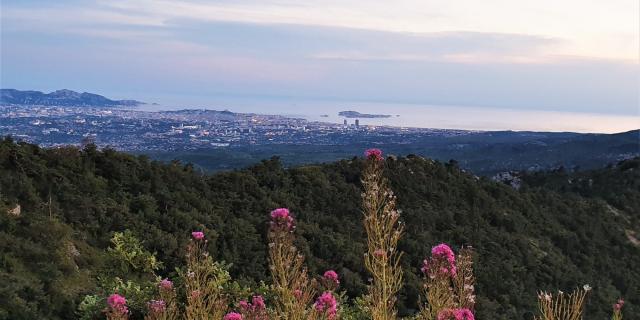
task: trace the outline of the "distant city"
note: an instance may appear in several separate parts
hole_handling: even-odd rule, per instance
[[[469,134],[475,131],[376,126],[359,124],[359,119],[345,119],[342,124],[309,121],[299,118],[291,118],[278,115],[270,115],[239,113],[228,111],[200,110],[188,109],[176,111],[163,111],[155,112],[134,110],[117,107],[60,106],[44,105],[0,105],[0,134],[4,136],[9,135],[17,139],[38,144],[44,147],[54,147],[64,145],[80,145],[84,143],[92,142],[100,146],[127,151],[152,151],[183,150],[254,145],[288,144],[303,145],[340,145],[353,143],[365,137],[370,141],[375,140],[386,143],[407,143],[425,136],[440,135],[452,136]]]

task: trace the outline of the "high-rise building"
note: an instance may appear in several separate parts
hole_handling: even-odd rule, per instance
[[[355,122],[355,126],[358,127],[359,127],[359,119],[356,119]]]
[[[343,123],[346,127],[348,124],[347,119],[344,119]]]

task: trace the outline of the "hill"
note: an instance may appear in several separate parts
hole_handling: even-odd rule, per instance
[[[640,130],[635,130],[616,134],[595,134],[498,131],[458,135],[435,135],[414,139],[409,143],[402,143],[390,138],[379,138],[364,136],[344,143],[296,145],[292,144],[241,146],[230,148],[187,150],[166,152],[162,151],[144,151],[153,158],[165,161],[176,159],[191,163],[206,171],[216,171],[243,168],[257,163],[262,159],[277,155],[287,167],[322,162],[331,162],[351,157],[354,150],[364,149],[372,145],[384,149],[388,154],[405,155],[413,154],[446,162],[454,158],[464,170],[469,170],[478,175],[491,176],[497,173],[507,171],[546,171],[563,167],[568,170],[601,168],[624,159],[640,156]]]
[[[126,106],[135,106],[143,103],[135,100],[112,100],[100,95],[86,92],[81,93],[65,89],[55,91],[47,94],[39,91],[22,91],[14,89],[0,89],[0,104],[28,105],[67,106],[86,106],[103,107]]]
[[[362,261],[365,243],[360,205],[362,159],[358,158],[320,165],[310,165],[286,169],[276,157],[246,169],[209,175],[199,174],[191,165],[165,164],[107,149],[101,151],[90,145],[83,150],[72,148],[46,149],[5,139],[0,144],[0,319],[71,319],[81,298],[96,289],[96,272],[101,268],[112,232],[129,229],[166,263],[161,274],[171,276],[182,260],[185,235],[196,229],[204,229],[210,237],[211,255],[232,264],[231,274],[247,284],[267,279],[267,250],[265,242],[269,210],[285,205],[295,213],[299,222],[297,231],[303,238],[299,246],[306,256],[312,272],[333,268],[341,274],[343,284],[351,298],[364,293],[367,278]],[[517,189],[463,172],[454,162],[444,163],[416,156],[386,159],[387,175],[398,198],[406,233],[400,244],[406,278],[399,309],[405,315],[415,310],[419,293],[419,269],[423,258],[434,244],[444,241],[456,247],[468,245],[475,247],[478,302],[477,319],[530,319],[536,310],[536,290],[568,290],[586,283],[594,287],[585,319],[606,319],[610,313],[611,304],[620,296],[627,298],[626,314],[640,314],[640,247],[636,241],[640,226],[637,208],[640,200],[640,159],[632,159],[605,169],[574,173],[559,172],[539,173],[523,177],[523,188]]]

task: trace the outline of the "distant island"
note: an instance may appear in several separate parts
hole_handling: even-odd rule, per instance
[[[81,106],[104,107],[138,106],[145,103],[134,100],[112,100],[100,95],[86,92],[81,93],[65,89],[55,91],[47,94],[39,91],[24,91],[13,89],[0,89],[0,104],[19,105],[35,105],[58,106]]]
[[[348,118],[388,118],[392,117],[391,115],[377,114],[366,114],[355,111],[342,111],[337,114],[341,116]]]

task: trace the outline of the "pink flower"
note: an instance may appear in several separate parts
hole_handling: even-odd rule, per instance
[[[437,316],[437,320],[453,320],[451,319],[457,320],[455,319],[454,310],[452,309],[444,309],[440,311]]]
[[[333,270],[329,270],[324,273],[323,277],[328,280],[336,284],[336,285],[340,283],[338,274]]]
[[[468,309],[464,308],[462,309],[457,309],[454,311],[455,319],[458,320],[475,320],[473,313]]]
[[[625,301],[622,298],[617,301],[617,302],[613,307],[615,311],[620,311],[624,305]]]
[[[205,236],[203,232],[201,231],[195,231],[191,233],[193,239],[197,240],[201,240],[204,239]]]
[[[446,244],[442,243],[432,248],[432,258],[437,259],[442,259],[442,258],[446,259],[449,265],[449,269],[442,270],[445,274],[450,272],[451,276],[456,276],[457,270],[455,263],[456,262],[455,255],[450,247]]]
[[[365,151],[365,158],[369,159],[372,158],[379,161],[379,160],[383,160],[382,153],[383,152],[379,149],[375,148],[370,148]]]
[[[162,280],[161,280],[159,284],[159,288],[163,290],[169,291],[173,289],[173,282],[166,278]]]
[[[475,320],[473,313],[468,309],[464,308],[465,309],[445,309],[439,312],[437,316],[437,320]]]
[[[248,301],[244,300],[240,301],[239,304],[241,311],[249,313],[253,313],[262,311],[266,309],[266,306],[264,302],[264,298],[260,295],[256,295],[252,297],[252,301],[250,304]]]
[[[197,298],[200,296],[200,291],[198,290],[193,290],[192,292],[191,290],[190,296],[192,299],[196,299]]]
[[[108,297],[107,302],[110,308],[119,313],[124,314],[128,313],[128,309],[126,305],[126,298],[116,293],[115,293],[113,294],[112,294]]]
[[[327,291],[322,294],[316,301],[314,305],[316,311],[320,312],[324,312],[327,316],[328,319],[335,319],[337,312],[337,308],[338,304],[335,298],[331,292]]]
[[[424,259],[423,262],[423,267],[422,265],[421,270],[425,275],[428,272],[429,268],[429,263],[428,259]]]
[[[230,312],[224,316],[223,320],[242,320],[243,318],[241,314],[234,312]]]
[[[165,301],[161,300],[151,300],[148,304],[149,310],[153,313],[159,314],[164,312],[166,308],[166,304]]]
[[[295,289],[293,292],[293,295],[298,299],[300,299],[302,296],[303,292],[299,289]]]
[[[258,295],[252,297],[252,304],[254,308],[258,310],[262,310],[266,308],[266,306],[264,302],[264,298],[262,296]]]
[[[385,250],[381,249],[376,249],[373,254],[375,257],[379,258],[383,258],[386,254],[385,255]]]
[[[294,220],[289,211],[289,209],[285,208],[278,208],[270,212],[271,217],[272,221],[271,223],[272,227],[283,227],[287,230],[292,230],[294,226]]]
[[[272,211],[271,212],[271,218],[274,220],[281,219],[285,219],[289,217],[289,210],[286,208],[278,208]]]

